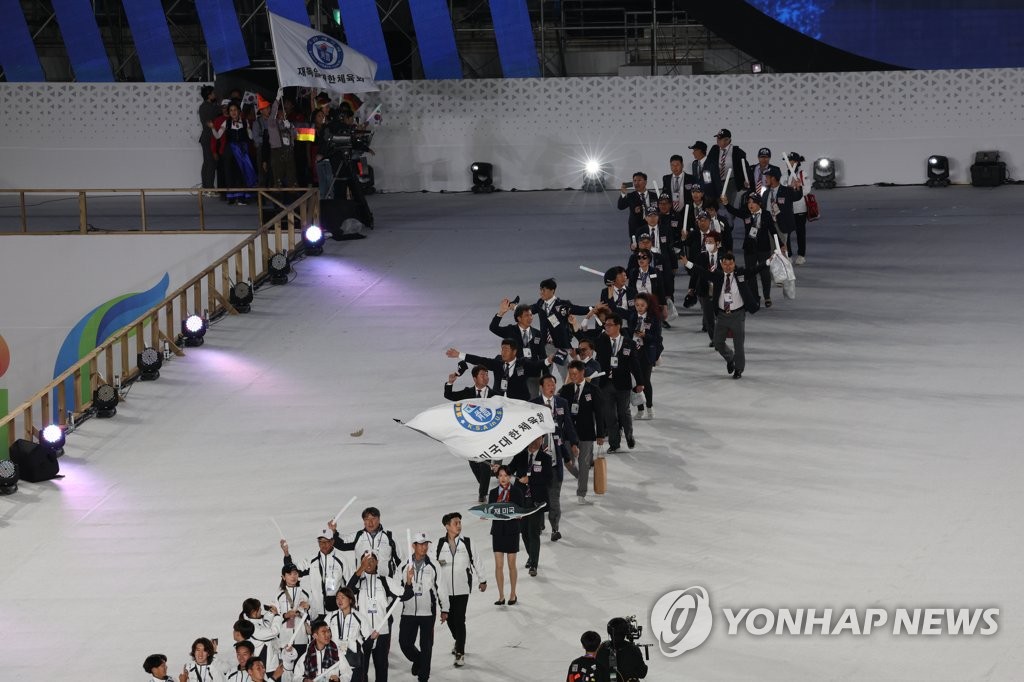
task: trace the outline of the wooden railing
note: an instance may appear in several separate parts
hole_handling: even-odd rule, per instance
[[[20,437],[33,441],[38,432],[51,423],[66,425],[69,415],[73,420],[90,409],[92,392],[101,384],[115,384],[115,377],[120,376],[123,383],[134,379],[139,371],[135,363],[136,355],[148,346],[161,351],[166,347],[174,355],[184,355],[177,342],[181,322],[192,313],[214,316],[224,313],[232,315],[239,313],[230,303],[230,288],[239,281],[261,282],[266,279],[269,259],[278,252],[294,250],[301,241],[304,227],[317,222],[319,217],[319,193],[317,189],[308,189],[292,202],[286,204],[269,195],[264,198],[280,209],[251,235],[134,321],[119,330],[25,402],[12,409],[7,416],[0,418],[0,433],[6,430],[8,445]],[[67,381],[71,379],[72,391],[67,390]],[[53,419],[54,400],[58,419]]]
[[[25,197],[34,195],[64,196],[77,199],[78,227],[77,233],[90,234],[89,211],[89,197],[125,195],[137,195],[139,203],[139,227],[135,229],[117,229],[117,233],[150,232],[166,233],[187,230],[165,229],[154,230],[150,226],[150,212],[147,207],[147,197],[175,195],[193,195],[195,199],[196,216],[199,231],[207,231],[207,206],[211,201],[220,202],[214,195],[230,192],[247,192],[256,194],[257,214],[249,229],[256,229],[260,226],[264,206],[284,205],[273,196],[291,194],[300,196],[311,190],[304,188],[256,188],[220,189],[172,188],[106,189],[0,189],[0,195],[17,195],[19,204],[19,227],[17,231],[0,231],[0,235],[7,234],[29,234],[29,204]],[[67,234],[67,230],[57,232],[44,229],[31,232],[34,234]]]

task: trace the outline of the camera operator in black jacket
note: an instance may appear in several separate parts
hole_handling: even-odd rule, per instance
[[[641,649],[630,639],[630,624],[625,618],[615,617],[608,622],[607,631],[611,639],[603,642],[598,649],[596,655],[598,682],[629,682],[646,678],[648,670]]]

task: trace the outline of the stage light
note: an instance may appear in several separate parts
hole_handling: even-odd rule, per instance
[[[927,179],[925,184],[930,187],[944,187],[950,185],[950,173],[948,157],[936,155],[928,157],[927,166]]]
[[[305,252],[310,255],[320,255],[323,251],[323,246],[326,238],[322,229],[316,225],[310,225],[303,231],[303,244]]]
[[[17,466],[9,460],[0,460],[0,495],[9,495],[17,492],[18,472]]]
[[[813,172],[814,180],[811,186],[815,189],[831,189],[836,187],[836,168],[834,160],[826,157],[818,159],[815,163]]]
[[[108,384],[102,384],[94,391],[93,398],[93,406],[96,410],[96,416],[99,418],[110,418],[116,415],[117,410],[116,407],[119,401],[119,397],[115,388]]]
[[[288,281],[288,275],[291,271],[290,264],[287,257],[284,253],[280,252],[275,254],[269,259],[268,266],[270,280],[272,284],[277,285],[286,284]]]
[[[605,189],[605,174],[603,168],[603,164],[597,159],[590,158],[585,161],[584,166],[584,181],[582,189],[587,192],[603,192]]]
[[[197,347],[203,345],[204,341],[204,337],[208,327],[206,320],[198,315],[192,314],[182,321],[181,328],[181,333],[184,338],[184,345],[187,347]]]
[[[253,293],[251,285],[247,282],[241,281],[233,285],[229,293],[229,303],[240,313],[249,313],[251,309],[251,303],[253,299]]]
[[[65,443],[65,434],[62,428],[54,423],[43,428],[39,433],[39,441],[40,445],[57,456],[62,456],[64,453],[63,447]]]
[[[751,70],[753,74],[761,74],[763,71],[763,64],[759,62],[751,62]]]
[[[473,193],[490,193],[494,191],[493,180],[493,165],[485,162],[474,162],[470,168],[473,181],[473,185],[472,189]]]
[[[161,353],[152,347],[146,347],[143,351],[137,354],[137,365],[140,373],[139,377],[141,381],[152,381],[158,379],[160,375],[159,371],[162,366],[163,359]]]

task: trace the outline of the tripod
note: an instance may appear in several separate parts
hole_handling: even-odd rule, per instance
[[[331,156],[331,162],[334,173],[331,186],[331,198],[339,198],[338,190],[342,191],[341,198],[345,199],[351,194],[351,200],[355,203],[357,216],[361,223],[372,229],[374,225],[374,218],[364,194],[359,179],[356,163],[352,156],[351,149]]]

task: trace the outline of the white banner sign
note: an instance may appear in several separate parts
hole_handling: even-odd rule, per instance
[[[498,460],[509,460],[525,448],[535,439],[554,431],[554,424],[550,410],[545,406],[503,397],[492,397],[442,404],[420,413],[405,425],[443,443],[456,456],[475,461]]]
[[[330,36],[272,13],[268,13],[280,88],[298,86],[338,93],[354,93],[379,91],[374,81],[377,68],[376,62]]]

